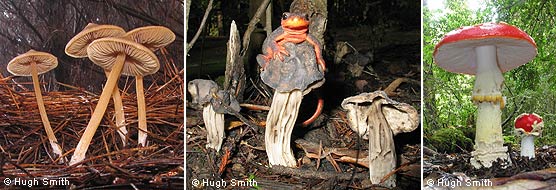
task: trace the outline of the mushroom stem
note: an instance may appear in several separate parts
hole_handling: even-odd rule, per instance
[[[521,156],[525,156],[531,158],[535,158],[534,139],[535,136],[531,135],[525,135],[522,137],[521,146]]]
[[[121,52],[117,57],[114,65],[107,80],[97,104],[89,122],[78,144],[70,161],[69,165],[72,165],[82,161],[85,157],[85,155],[92,139],[102,119],[108,105],[113,90],[116,85],[121,72],[122,71],[126,55]]]
[[[498,158],[507,159],[507,155],[506,153],[507,148],[503,146],[503,140],[501,124],[501,116],[500,101],[486,101],[478,102],[478,106],[476,126],[476,135],[472,162],[475,167],[485,166],[490,167],[492,162],[497,160]],[[497,64],[496,53],[496,46],[481,46],[474,49],[477,56],[477,65],[478,65],[475,84],[473,92],[473,96],[485,96],[487,97],[498,96],[502,97],[500,92],[504,78]],[[480,164],[476,162],[480,160]]]
[[[115,116],[116,122],[115,124],[117,128],[117,131],[120,136],[121,137],[123,146],[127,145],[127,130],[125,126],[125,118],[122,99],[120,94],[119,89],[116,84],[113,90],[112,94],[112,98],[114,103]],[[108,79],[110,72],[111,71],[105,70],[105,71],[106,76]]]
[[[147,124],[146,113],[146,109],[143,86],[143,76],[137,75],[136,78],[136,90],[137,98],[138,120],[138,129],[139,127],[138,136],[138,143],[142,146],[146,146],[147,132]]]
[[[50,124],[46,111],[44,104],[42,95],[39,83],[38,74],[35,62],[31,62],[31,70],[34,90],[40,114],[41,120],[45,129],[47,136],[47,137],[55,155],[55,157],[60,157],[63,153],[63,152],[55,136]]]
[[[270,165],[280,165],[288,167],[296,167],[296,161],[290,146],[291,142],[291,134],[293,130],[303,96],[302,92],[299,90],[294,90],[290,92],[282,92],[276,91],[274,95],[270,110],[267,117],[265,131],[265,145]]]
[[[475,48],[475,52],[477,56],[477,68],[476,79],[474,88],[473,92],[473,96],[482,95],[501,95],[501,90],[504,79],[501,71],[497,63],[497,57],[496,46],[491,45],[487,46],[480,46]]]
[[[206,147],[214,149],[218,152],[220,149],[225,135],[224,132],[224,114],[219,113],[215,112],[211,104],[210,103],[203,107],[203,118],[207,132],[207,143]]]
[[[389,173],[396,168],[396,158],[393,133],[388,124],[384,115],[383,114],[380,101],[374,101],[370,113],[377,115],[370,118],[378,118],[380,119],[369,120],[369,158],[370,181],[374,184],[380,184],[382,179]],[[381,184],[387,187],[396,187],[396,175],[392,175]]]

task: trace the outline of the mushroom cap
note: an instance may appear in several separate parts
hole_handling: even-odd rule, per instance
[[[537,46],[533,39],[527,34],[515,26],[514,26],[502,22],[498,23],[485,23],[472,26],[461,27],[446,34],[440,42],[435,46],[434,57],[435,63],[440,67],[450,72],[474,75],[477,71],[476,55],[474,49],[480,46],[492,45],[497,47],[497,55],[498,65],[502,73],[518,67],[532,60],[537,55]]]
[[[152,74],[158,71],[160,67],[159,60],[153,52],[144,46],[140,44],[125,38],[111,37],[103,38],[94,41],[87,47],[88,57],[93,62],[106,70],[110,70],[115,63],[118,54],[124,53],[126,56],[123,68],[121,74],[131,76],[142,76]]]
[[[212,98],[212,94],[218,92],[218,86],[215,82],[211,80],[201,79],[196,79],[188,82],[187,89],[188,91],[191,95],[192,99],[192,103],[198,105],[202,106],[206,106],[207,104],[211,103]]]
[[[35,62],[37,71],[38,74],[42,74],[47,72],[57,67],[58,63],[57,58],[53,55],[49,53],[36,51],[31,49],[31,50],[14,58],[8,63],[7,70],[12,74],[16,76],[32,76],[31,69],[31,62]]]
[[[166,46],[171,43],[175,40],[175,34],[169,29],[165,27],[161,26],[146,26],[144,27],[140,27],[132,30],[126,33],[125,36],[130,38],[137,42],[154,51]]]
[[[76,58],[82,58],[87,57],[87,46],[93,41],[97,39],[108,37],[117,37],[125,35],[125,30],[118,26],[112,25],[100,25],[93,23],[89,23],[84,29],[73,37],[67,44],[65,48],[65,53],[70,56]]]
[[[515,129],[518,133],[522,133],[528,135],[530,135],[539,136],[542,131],[543,124],[543,120],[542,117],[536,114],[532,113],[531,114],[527,113],[523,113],[516,118],[514,122],[515,122]]]
[[[314,84],[324,80],[324,73],[321,71],[316,59],[314,47],[308,43],[302,43],[298,44],[290,43],[285,43],[284,48],[289,52],[289,56],[284,57],[283,61],[279,59],[272,59],[267,64],[262,55],[257,56],[257,61],[261,66],[266,65],[265,69],[260,74],[262,81],[267,85],[280,92],[290,92],[294,90],[300,90],[304,91]],[[265,40],[265,44],[271,42],[266,40]]]
[[[348,110],[348,118],[350,122],[350,127],[365,139],[368,138],[369,129],[368,120],[379,119],[374,117],[372,111],[377,111],[372,108],[374,103],[379,103],[383,115],[394,135],[410,132],[419,127],[419,112],[409,104],[397,102],[389,98],[384,91],[377,91],[369,93],[364,93],[344,99],[341,104],[342,108]]]

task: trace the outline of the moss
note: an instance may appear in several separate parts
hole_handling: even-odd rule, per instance
[[[223,89],[224,84],[223,86],[225,79],[225,75],[222,75],[218,76],[215,80],[215,81],[221,89],[222,87]]]
[[[513,148],[514,147],[518,147],[519,143],[520,145],[520,139],[521,141],[520,137],[519,139],[514,135],[507,135],[509,136],[504,136],[504,144],[511,144]]]
[[[438,152],[452,153],[461,152],[463,150],[467,151],[471,151],[473,146],[473,142],[471,138],[466,137],[462,131],[457,128],[453,127],[444,128],[434,132],[433,134],[429,139],[430,146],[434,147]]]
[[[469,127],[459,127],[456,129],[461,130],[465,137],[466,137],[472,140],[473,139],[475,138],[476,130],[476,128],[471,126],[467,126]]]

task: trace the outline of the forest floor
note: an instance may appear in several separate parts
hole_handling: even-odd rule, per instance
[[[469,162],[471,155],[470,153],[462,153],[446,154],[438,153],[428,148],[424,148],[424,152],[423,161],[424,159],[423,173],[425,181],[430,180],[436,181],[443,179],[450,181],[462,181],[461,185],[468,181],[481,181],[489,180],[491,184],[484,183],[483,186],[497,186],[492,189],[525,189],[549,187],[556,185],[556,153],[556,146],[545,146],[538,149],[535,158],[530,159],[519,155],[519,150],[510,148],[509,155],[510,161],[499,160],[493,163],[492,167],[476,169]],[[445,185],[435,186],[428,185],[427,189],[448,189]],[[465,187],[464,189],[473,189],[478,187]]]
[[[186,112],[186,187],[196,189],[254,189],[247,180],[257,181],[257,187],[264,189],[359,189],[373,187],[380,189],[389,189],[379,186],[370,184],[368,168],[353,163],[340,161],[339,156],[355,156],[368,151],[368,142],[359,138],[349,127],[345,110],[341,108],[340,103],[345,98],[362,93],[388,89],[390,98],[396,101],[410,104],[420,112],[420,98],[421,94],[420,79],[420,44],[418,30],[404,31],[400,29],[392,29],[379,39],[368,33],[370,26],[360,26],[356,28],[328,28],[330,45],[348,41],[351,46],[346,54],[338,58],[338,63],[334,63],[334,55],[339,55],[332,45],[325,51],[328,70],[325,83],[321,90],[325,103],[323,114],[312,124],[306,127],[295,127],[292,136],[292,145],[295,157],[298,161],[298,168],[269,167],[267,156],[264,147],[264,125],[251,130],[247,125],[229,125],[238,119],[232,116],[226,116],[226,137],[219,152],[206,148],[206,132],[202,118],[202,112],[188,106]],[[421,184],[420,158],[421,126],[414,131],[400,134],[394,138],[398,162],[396,189],[413,189]],[[298,120],[306,120],[314,111],[316,102],[314,93],[309,93],[302,104]],[[266,117],[267,111],[242,111],[241,114],[252,119],[255,123],[262,124]],[[269,106],[272,99],[248,99],[244,103],[248,103]],[[310,155],[319,153],[311,151],[311,147],[320,147],[324,150],[333,150],[317,159]],[[193,186],[194,180],[210,182],[204,186]],[[393,82],[398,84],[388,88]],[[355,154],[345,154],[341,150]]]
[[[178,189],[183,187],[184,173],[183,129],[184,105],[183,72],[179,68],[183,66],[167,61],[162,61],[161,71],[156,74],[146,77],[147,81],[153,81],[146,86],[145,94],[148,129],[147,146],[138,145],[137,112],[136,94],[131,89],[135,84],[135,80],[126,80],[121,92],[124,112],[126,117],[127,142],[124,146],[113,122],[110,118],[115,118],[113,102],[108,105],[103,121],[92,138],[84,161],[70,166],[66,163],[74,153],[75,148],[79,142],[99,99],[99,95],[82,88],[60,83],[66,90],[42,92],[50,123],[64,154],[60,159],[53,155],[38,112],[34,92],[27,89],[15,88],[20,86],[9,77],[0,78],[3,82],[0,86],[0,178],[4,183],[0,185],[0,189],[43,189],[47,188],[68,189]],[[17,179],[27,182],[35,180],[33,184],[25,184],[7,183]]]

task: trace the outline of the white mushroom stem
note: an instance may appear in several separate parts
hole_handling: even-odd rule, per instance
[[[31,70],[34,90],[39,110],[41,119],[47,135],[47,137],[55,155],[55,157],[60,157],[63,153],[63,152],[55,136],[50,124],[46,111],[44,104],[39,82],[38,76],[37,67],[35,62],[31,62]]]
[[[522,137],[521,144],[521,156],[525,156],[531,158],[535,158],[535,154],[534,141],[535,136],[533,135],[525,135]]]
[[[478,102],[475,144],[474,147],[475,151],[473,152],[474,160],[471,161],[477,167],[483,166],[490,167],[492,162],[497,160],[498,158],[507,159],[506,149],[503,145],[503,138],[501,124],[501,111],[499,102],[493,101]],[[473,96],[485,96],[500,95],[503,81],[504,79],[497,63],[496,46],[481,46],[474,49],[477,56],[477,71],[475,84],[473,92]],[[474,161],[479,161],[482,163],[478,164]]]
[[[115,63],[110,73],[94,111],[88,124],[78,144],[70,161],[69,165],[75,164],[84,160],[86,152],[95,133],[103,117],[109,102],[113,90],[116,85],[123,67],[126,55],[121,52],[116,58]]]
[[[267,117],[265,131],[265,146],[270,165],[280,165],[288,167],[296,167],[296,161],[291,148],[291,136],[295,123],[303,96],[302,91],[297,90],[285,93],[276,91],[274,95],[270,110]]]
[[[224,129],[224,114],[219,113],[215,112],[211,104],[210,103],[203,107],[203,118],[207,132],[207,143],[206,147],[214,149],[218,152],[220,150],[223,140],[225,136]]]
[[[502,86],[504,79],[501,71],[497,63],[497,57],[496,46],[489,45],[491,46],[480,46],[475,48],[475,52],[477,56],[477,66],[476,79],[474,88],[473,93],[474,96],[481,95],[500,95]]]
[[[116,84],[113,90],[112,94],[112,98],[114,103],[115,117],[116,121],[115,124],[117,128],[117,131],[120,136],[121,137],[123,146],[127,145],[127,130],[125,126],[125,118],[122,99],[120,94],[119,89]],[[111,71],[105,70],[105,71],[106,76],[108,79],[110,72]]]
[[[137,77],[136,75],[136,90],[137,98],[138,120],[138,144],[142,146],[146,146],[147,138],[147,128],[146,109],[146,105],[144,96],[143,83],[143,76],[138,75]],[[222,128],[224,127],[222,123]]]

